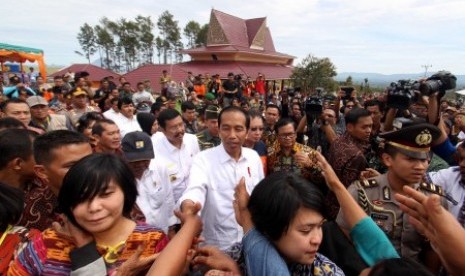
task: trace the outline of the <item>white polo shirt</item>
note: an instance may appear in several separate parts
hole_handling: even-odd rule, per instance
[[[152,136],[152,140],[154,149],[155,157],[151,162],[150,169],[155,169],[155,163],[162,164],[166,167],[171,186],[173,190],[173,195],[175,202],[179,199],[186,188],[188,179],[194,156],[200,152],[197,137],[192,134],[184,134],[183,138],[183,142],[180,149],[179,149],[171,144],[162,132],[157,132]]]
[[[140,179],[137,180],[137,187],[139,195],[135,201],[145,216],[147,224],[155,226],[167,233],[168,227],[175,224],[177,220],[173,212],[174,212],[175,204],[166,168],[160,164],[157,164],[154,170],[146,170]]]
[[[191,200],[194,202],[199,202],[202,206],[201,215],[203,223],[203,231],[202,235],[205,239],[205,244],[217,246],[222,250],[225,250],[235,243],[241,241],[243,234],[242,228],[236,221],[233,206],[234,194],[234,190],[242,177],[245,177],[247,190],[249,195],[255,187],[264,177],[263,169],[261,160],[258,154],[254,150],[242,147],[241,156],[237,162],[226,152],[222,144],[216,147],[202,151],[194,158],[189,179],[189,184],[183,195],[177,203],[180,204],[185,200]]]
[[[120,131],[121,136],[121,140],[128,133],[136,131],[142,131],[142,130],[137,120],[135,115],[134,115],[131,120],[120,113],[116,115],[114,120],[118,127]]]
[[[110,108],[110,109],[106,111],[102,114],[105,118],[115,121],[119,118],[118,117],[119,113],[114,110],[115,109]]]
[[[444,192],[448,195],[452,197],[459,204],[453,205],[449,200],[448,203],[449,211],[457,218],[459,217],[460,209],[464,203],[465,195],[465,189],[460,182],[461,182],[460,166],[449,167],[449,168],[429,173],[428,175],[432,183],[442,187]]]

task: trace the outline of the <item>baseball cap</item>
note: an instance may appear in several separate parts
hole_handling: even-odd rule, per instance
[[[124,153],[125,158],[130,162],[140,161],[145,160],[149,160],[154,158],[154,153],[152,141],[150,136],[144,132],[138,131],[134,131],[136,132],[131,132],[126,134],[122,140],[122,149]]]
[[[31,96],[27,98],[26,101],[30,108],[31,107],[39,105],[43,105],[48,106],[49,103],[43,97],[39,96]]]

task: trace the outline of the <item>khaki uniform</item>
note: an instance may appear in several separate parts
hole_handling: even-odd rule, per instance
[[[198,140],[199,146],[201,151],[218,146],[220,143],[221,145],[221,140],[219,137],[215,137],[211,136],[207,129],[206,129],[196,134]]]
[[[408,257],[413,258],[419,261],[419,254],[428,244],[424,236],[418,233],[408,221],[408,215],[401,210],[398,203],[395,199],[387,178],[387,174],[385,174],[363,181],[355,181],[348,189],[352,196],[380,228],[384,231],[399,254],[403,257]],[[415,186],[427,194],[435,193],[439,194],[443,193],[439,186],[423,183]],[[343,219],[342,211],[340,211],[336,220],[339,225],[344,229],[349,230]],[[447,206],[444,201],[442,205]]]

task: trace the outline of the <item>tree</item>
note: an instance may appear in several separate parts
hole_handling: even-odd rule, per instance
[[[209,24],[204,24],[201,28],[197,35],[196,41],[195,42],[197,47],[202,46],[206,46],[207,44],[208,30]]]
[[[77,38],[86,58],[88,59],[89,65],[90,63],[90,58],[96,51],[96,39],[93,28],[88,24],[86,22],[84,25],[80,27],[80,31],[77,36]]]
[[[105,24],[105,23],[108,19],[107,20],[104,16],[101,21],[101,25],[97,25],[94,27],[94,31],[96,36],[96,44],[99,49],[105,53],[105,57],[103,59],[103,67],[108,69],[112,69],[112,61],[110,57],[112,52],[115,45],[115,42],[113,37],[108,29]],[[102,61],[102,56],[101,59]]]
[[[152,32],[153,32],[154,24],[152,21],[150,16],[144,17],[140,15],[136,17],[136,21],[138,25],[139,29],[140,44],[140,48],[142,55],[141,60],[146,64],[152,64],[153,60],[155,41],[155,37]]]
[[[305,58],[294,69],[291,78],[293,79],[295,87],[301,87],[302,91],[307,92],[313,92],[318,87],[323,87],[327,91],[331,91],[335,89],[336,83],[333,77],[337,76],[335,65],[331,62],[329,58],[318,58],[310,54]]]
[[[171,55],[176,55],[176,51],[182,48],[182,44],[181,40],[180,29],[178,25],[178,21],[175,21],[172,14],[168,11],[164,11],[160,16],[157,21],[157,25],[160,31],[160,39],[162,43],[157,43],[157,49],[159,45],[160,47],[163,58],[163,62],[166,64],[168,59],[168,55],[173,56]]]
[[[191,20],[186,25],[183,31],[188,41],[187,46],[188,48],[192,48],[197,47],[197,45],[196,41],[199,33],[201,29],[200,24],[195,21]]]
[[[353,81],[351,76],[350,75],[346,78],[345,85],[350,86],[354,85],[353,84]]]

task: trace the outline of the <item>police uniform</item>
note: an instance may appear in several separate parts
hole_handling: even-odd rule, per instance
[[[218,146],[220,143],[221,145],[221,139],[218,137],[213,136],[209,133],[208,129],[206,129],[196,134],[198,140],[199,146],[201,151]],[[214,105],[210,105],[206,108],[205,113],[205,118],[206,120],[213,119],[218,119],[220,108]]]
[[[419,254],[425,247],[428,243],[425,238],[415,230],[408,220],[408,215],[401,210],[392,190],[388,180],[388,173],[366,180],[360,181],[355,181],[348,189],[352,196],[373,220],[386,234],[398,252],[403,257],[408,257],[413,258],[419,261]],[[424,123],[419,124],[415,123],[400,130],[384,133],[379,136],[384,138],[386,144],[396,148],[396,150],[412,158],[419,159],[425,159],[429,158],[430,144],[439,137],[440,133],[439,129],[432,125]],[[423,182],[414,184],[414,188],[420,190],[426,194],[430,194],[434,193],[443,196],[444,194],[441,187]],[[340,211],[336,220],[341,227],[349,230],[343,220],[342,211]],[[443,205],[448,206],[444,200]]]

